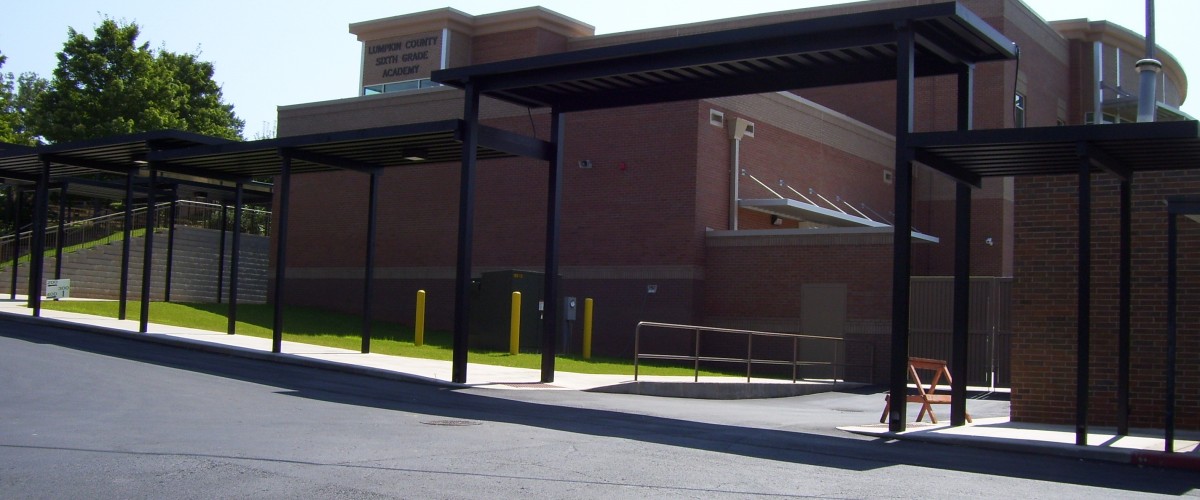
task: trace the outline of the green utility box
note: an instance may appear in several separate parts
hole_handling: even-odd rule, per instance
[[[512,292],[521,292],[520,346],[522,350],[536,350],[540,348],[542,325],[542,303],[544,295],[544,273],[517,270],[482,273],[481,278],[472,281],[470,316],[470,344],[472,348],[507,351],[509,346]]]

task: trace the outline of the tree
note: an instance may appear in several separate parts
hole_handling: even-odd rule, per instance
[[[245,123],[233,113],[233,106],[223,102],[221,88],[212,80],[213,66],[191,54],[176,54],[162,49],[156,55],[147,43],[137,44],[140,29],[136,23],[123,24],[107,18],[96,29],[94,39],[70,29],[62,51],[57,54],[58,63],[49,86],[37,99],[33,129],[51,143],[166,129],[175,129],[239,140]]]
[[[233,105],[222,102],[222,88],[213,81],[214,69],[211,63],[198,60],[194,54],[177,54],[163,50],[159,54],[157,61],[178,85],[169,85],[169,96],[176,105],[176,113],[186,124],[181,129],[203,134],[231,139],[240,139],[244,126],[244,121],[237,118],[233,111]]]
[[[29,125],[33,104],[39,93],[45,90],[47,82],[33,73],[25,73],[15,80],[12,73],[0,73],[0,142],[22,145],[37,145],[37,140]],[[8,58],[0,53],[0,69]]]

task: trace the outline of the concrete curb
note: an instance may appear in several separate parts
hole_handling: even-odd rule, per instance
[[[868,385],[859,383],[789,383],[739,384],[704,382],[660,382],[634,381],[619,384],[586,389],[585,392],[623,394],[694,399],[710,399],[725,400],[778,398],[808,395],[839,390],[855,389]]]
[[[957,435],[947,435],[921,431],[915,432],[910,431],[901,433],[887,432],[869,434],[896,439],[961,446],[968,446],[1001,451],[1024,453],[1031,453],[1077,459],[1121,463],[1132,463],[1130,457],[1133,451],[1092,446],[1084,447],[1051,443],[1041,443],[1018,439],[977,436],[966,437]]]
[[[50,318],[16,315],[11,314],[3,316],[14,321],[29,324],[51,325],[62,328],[99,334],[186,349],[256,360],[276,362],[296,366],[334,371],[398,381],[418,383],[451,389],[470,388],[471,384],[461,384],[389,370],[324,360],[314,359],[290,354],[265,352],[258,350],[175,337],[163,334],[147,333],[135,333],[122,330]]]
[[[1155,467],[1187,470],[1200,472],[1200,456],[1195,453],[1168,453],[1161,451],[1134,451],[1130,457],[1132,462],[1137,465],[1142,465]]]
[[[943,434],[924,430],[900,432],[867,430],[856,426],[845,426],[838,429],[851,433],[891,439],[923,442],[957,446],[966,446],[1010,452],[1055,456],[1064,458],[1196,471],[1200,471],[1200,455],[1186,452],[1170,453],[1158,451],[1078,445],[1009,438],[1001,438],[986,436],[966,436],[958,434]]]

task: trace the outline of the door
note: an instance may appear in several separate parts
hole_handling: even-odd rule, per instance
[[[801,287],[800,333],[806,335],[843,338],[845,330],[847,290],[846,284],[806,284]],[[845,359],[841,342],[825,340],[804,340],[799,343],[800,347],[797,359],[802,362],[813,363],[799,370],[799,376],[803,378],[818,378],[822,379],[843,378],[842,371],[835,365]]]

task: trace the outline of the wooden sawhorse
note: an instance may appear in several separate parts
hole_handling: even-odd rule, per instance
[[[909,358],[908,369],[908,375],[917,388],[918,394],[907,396],[906,402],[913,403],[919,403],[923,406],[914,422],[920,422],[927,412],[932,423],[936,424],[937,420],[932,408],[933,404],[951,404],[951,395],[945,394],[936,394],[938,386],[944,376],[946,384],[951,384],[952,380],[946,361],[923,358]],[[934,374],[927,388],[922,382],[918,370],[932,371]],[[879,422],[884,423],[888,417],[890,409],[890,393],[885,398],[885,408]],[[973,422],[971,416],[967,412],[966,417],[967,422]]]

